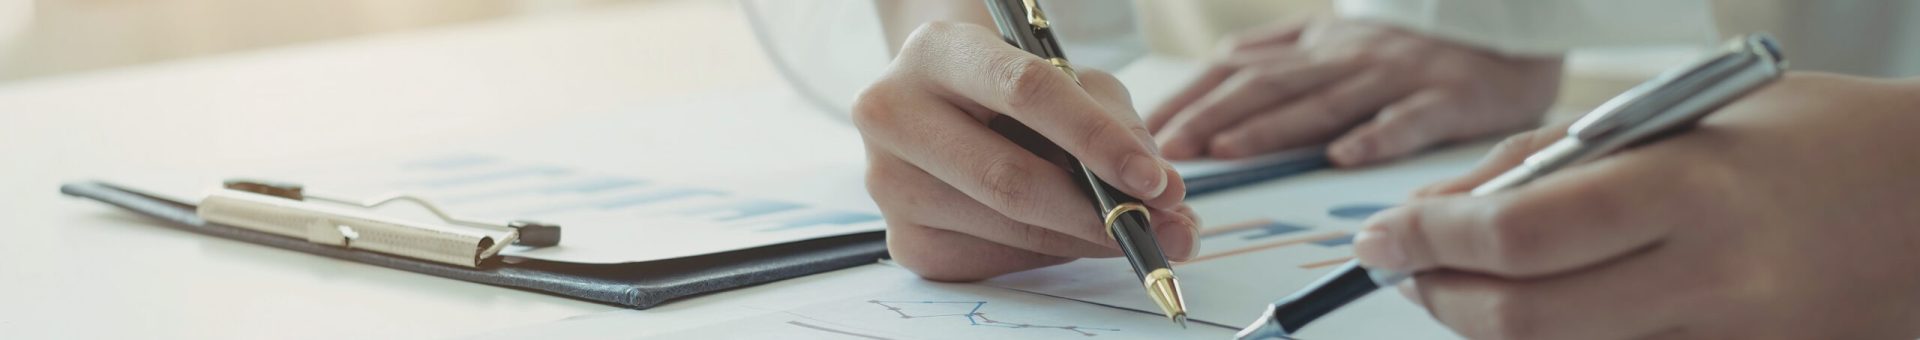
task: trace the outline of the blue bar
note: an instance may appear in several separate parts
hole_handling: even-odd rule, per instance
[[[1347,246],[1352,244],[1354,236],[1352,234],[1348,234],[1341,237],[1316,241],[1311,243],[1326,247],[1332,247]]]
[[[688,197],[707,195],[721,195],[718,191],[703,189],[689,189],[683,188],[657,191],[626,196],[614,199],[600,204],[598,208],[608,210],[671,200]]]
[[[731,221],[801,208],[805,205],[787,202],[760,200],[751,200],[736,203],[691,209],[681,212],[690,215],[704,215],[719,212],[733,212],[729,215],[715,220],[719,221]]]
[[[866,213],[848,212],[827,212],[825,213],[802,217],[782,222],[777,226],[760,230],[764,231],[771,231],[825,225],[848,225],[881,220],[880,216]]]
[[[1337,206],[1328,210],[1328,215],[1335,218],[1355,221],[1364,220],[1374,214],[1395,206],[1391,204],[1367,203],[1357,203]]]
[[[424,181],[421,185],[438,188],[479,183],[526,176],[543,175],[547,176],[565,174],[571,171],[563,168],[547,167],[523,167],[465,176]]]

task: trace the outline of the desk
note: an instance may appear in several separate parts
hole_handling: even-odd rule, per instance
[[[9,217],[0,247],[0,333],[9,338],[417,338],[456,336],[609,310],[614,307],[379,268],[169,230],[100,204],[60,197],[55,190],[62,181],[95,178],[128,181],[231,164],[280,160],[290,155],[337,152],[370,146],[485,136],[508,129],[682,96],[744,87],[765,88],[778,85],[732,1],[709,0],[641,3],[283,48],[0,85],[0,208]],[[687,21],[708,23],[698,35],[683,35]]]
[[[0,334],[23,338],[413,338],[469,335],[618,308],[380,268],[169,230],[99,204],[60,198],[54,191],[62,181],[96,178],[133,182],[207,169],[378,146],[503,135],[516,127],[557,121],[701,93],[780,86],[731,2],[712,0],[626,4],[593,11],[557,14],[276,49],[0,85],[0,199],[9,220],[0,249]],[[783,289],[832,282],[836,273],[702,297],[694,306]],[[682,35],[686,21],[706,22],[699,35]]]

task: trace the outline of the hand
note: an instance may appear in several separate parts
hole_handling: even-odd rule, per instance
[[[1561,57],[1510,57],[1380,24],[1346,19],[1287,25],[1251,32],[1229,43],[1226,55],[1179,94],[1154,111],[1148,121],[1168,159],[1237,158],[1330,142],[1328,155],[1337,166],[1356,166],[1404,156],[1437,144],[1533,126],[1557,95],[1561,66]]]
[[[1016,271],[1063,263],[1076,258],[1119,256],[1118,248],[1108,236],[1081,184],[1071,179],[1064,160],[1070,154],[1123,192],[1141,198],[1148,206],[1158,241],[1170,258],[1183,259],[1193,252],[1196,221],[1183,201],[1185,188],[1177,174],[1158,156],[1123,87],[1110,74],[1086,69],[1079,73],[1081,85],[1050,64],[1008,44],[989,29],[971,24],[931,23],[914,31],[885,75],[859,96],[853,115],[870,155],[867,185],[888,222],[888,247],[895,261],[931,280],[978,280]]]
[[[1560,131],[1542,130],[1517,136],[1498,148],[1481,167],[1462,178],[1434,185],[1407,206],[1384,212],[1368,222],[1355,242],[1360,258],[1367,266],[1422,273],[1401,290],[1455,330],[1475,339],[1770,338],[1913,338],[1920,335],[1920,208],[1920,154],[1914,147],[1920,143],[1920,81],[1891,82],[1817,74],[1792,74],[1719,110],[1693,131],[1571,168],[1505,192],[1475,197],[1456,195],[1515,165],[1526,155],[1560,137]]]

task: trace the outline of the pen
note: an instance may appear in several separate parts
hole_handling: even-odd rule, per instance
[[[1074,178],[1079,180],[1093,200],[1098,214],[1102,218],[1109,236],[1117,242],[1150,297],[1168,318],[1184,327],[1187,316],[1182,294],[1170,264],[1151,232],[1147,208],[1138,199],[1116,190],[1076,160],[1068,161]],[[1050,62],[1078,83],[1078,79],[1051,33],[1050,24],[1035,0],[986,0],[986,4],[999,30],[1007,41]]]
[[[1776,79],[1784,70],[1786,63],[1776,42],[1765,34],[1751,34],[1734,39],[1723,52],[1687,67],[1671,71],[1622,93],[1574,122],[1568,129],[1565,137],[1530,155],[1520,164],[1472,190],[1471,195],[1484,195],[1509,189],[1564,168],[1586,162],[1629,147],[1653,142],[1689,129],[1700,119],[1720,106]],[[1236,335],[1238,339],[1286,339],[1310,322],[1381,287],[1393,286],[1411,276],[1382,270],[1369,270],[1354,259],[1300,291],[1276,301],[1254,322]]]

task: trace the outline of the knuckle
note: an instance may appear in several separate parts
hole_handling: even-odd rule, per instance
[[[919,53],[908,53],[923,51],[927,48],[932,46],[935,42],[947,39],[960,29],[963,24],[945,21],[931,21],[916,27],[901,45],[901,56],[915,55]]]
[[[889,125],[894,119],[895,110],[891,103],[894,85],[889,81],[882,80],[873,84],[866,88],[857,96],[852,108],[851,119],[858,130],[869,131],[880,126]]]
[[[1010,56],[1000,63],[1001,81],[999,89],[1009,108],[1015,111],[1022,111],[1040,108],[1050,97],[1051,91],[1062,85],[1065,76],[1049,62],[1028,56]]]
[[[1035,210],[1030,194],[1032,190],[1032,180],[1035,170],[1012,159],[1002,158],[989,163],[981,173],[981,183],[984,188],[988,206],[1016,220],[1027,221],[1031,211]]]

